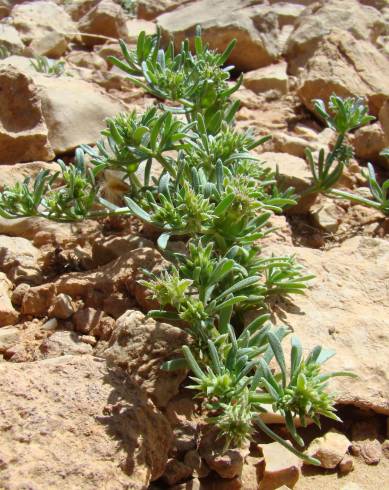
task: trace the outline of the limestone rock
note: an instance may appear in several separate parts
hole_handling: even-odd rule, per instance
[[[295,28],[288,39],[286,47],[286,56],[289,63],[289,69],[291,74],[297,74],[299,68],[304,66],[317,48],[329,34],[338,30],[342,31],[341,35],[349,33],[354,40],[374,41],[381,33],[386,31],[385,23],[379,13],[374,9],[362,5],[356,0],[329,0],[322,2],[316,2],[310,7],[304,11],[295,24]]]
[[[84,81],[71,78],[60,78],[40,77],[36,81],[41,99],[43,113],[48,130],[48,137],[55,154],[61,154],[73,150],[81,144],[94,144],[100,138],[100,132],[105,126],[104,119],[124,110],[123,104],[108,95],[100,89]]]
[[[51,488],[94,490],[99,487],[146,489],[151,481],[159,478],[163,473],[172,439],[170,426],[164,417],[134,384],[130,383],[123,371],[108,371],[104,361],[88,355],[80,356],[65,356],[25,364],[0,363],[0,396],[2,401],[0,430],[2,442],[0,452],[3,467],[0,476],[0,488],[31,487],[47,490]]]
[[[0,64],[0,163],[11,163],[36,160],[50,160],[55,156],[48,140],[48,130],[43,115],[41,102],[38,91],[31,78],[8,64],[6,59]]]
[[[12,326],[6,326],[1,328],[0,329],[0,353],[2,353],[18,342],[19,337],[20,333],[19,328]]]
[[[40,251],[28,240],[18,237],[12,237],[0,235],[0,270],[6,273],[7,277],[14,283],[26,282],[29,283],[37,283],[41,278],[41,270],[39,262],[41,255]]]
[[[299,478],[300,474],[301,461],[298,457],[276,442],[268,444],[263,444],[259,445],[260,449],[262,450],[265,462],[265,467],[262,479],[259,486],[259,490],[272,490],[281,486],[285,485],[290,488],[293,488]]]
[[[335,430],[331,430],[322,437],[317,438],[312,441],[307,450],[306,454],[319,460],[321,464],[321,467],[328,469],[334,469],[342,461],[347,451],[351,444],[351,441],[343,434]]]
[[[321,200],[311,208],[311,214],[315,223],[327,232],[330,233],[335,233],[338,229],[341,222],[341,219],[345,212],[345,211],[334,203],[332,199],[325,199]]]
[[[210,469],[214,471],[223,479],[231,480],[241,474],[244,462],[249,453],[248,447],[238,448],[231,448],[225,451],[225,440],[214,426],[210,426],[205,428],[204,434],[202,434],[198,450],[199,454],[205,461]]]
[[[209,44],[212,49],[223,51],[233,37],[237,39],[237,44],[228,61],[242,71],[254,70],[272,63],[278,57],[277,24],[276,15],[268,11],[256,14],[249,9],[241,9],[249,2],[236,2],[236,0],[202,0],[191,3],[169,13],[164,14],[158,17],[157,22],[161,28],[165,41],[173,35],[175,46],[179,47],[183,39],[190,37],[193,45],[193,35],[196,25],[201,25],[203,41]]]
[[[5,47],[9,49],[13,53],[20,51],[24,49],[24,45],[21,40],[17,30],[10,24],[2,23],[0,29],[0,45]]]
[[[172,458],[168,460],[163,476],[162,474],[161,480],[168,485],[171,486],[176,484],[191,477],[192,473],[192,469],[180,461]]]
[[[345,475],[351,472],[354,468],[354,461],[352,457],[348,454],[346,454],[342,459],[339,464],[338,466],[340,474]]]
[[[0,327],[7,325],[12,325],[16,323],[19,315],[12,305],[10,298],[10,293],[12,285],[3,272],[0,272]]]
[[[102,355],[113,364],[127,368],[130,378],[145,390],[152,398],[158,406],[165,406],[168,402],[178,391],[179,386],[186,376],[186,371],[169,372],[161,370],[161,365],[175,354],[180,352],[181,348],[187,341],[187,335],[179,328],[147,318],[141,312],[134,310],[129,310],[116,321],[116,327],[109,342],[108,347]]]
[[[366,419],[355,423],[352,427],[352,452],[356,455],[361,456],[366,464],[375,465],[379,463],[383,455],[381,445],[379,439],[378,441],[379,435],[378,425],[374,419]]]
[[[91,70],[104,71],[108,70],[108,66],[105,60],[95,52],[77,51],[73,51],[68,54],[66,58],[67,62],[71,64],[79,67],[91,69]]]
[[[104,340],[108,340],[110,338],[115,326],[115,322],[113,318],[104,315],[104,311],[97,310],[88,307],[79,310],[74,314],[73,319],[75,330],[82,333],[92,335],[97,338]]]
[[[280,93],[285,94],[288,90],[288,76],[286,71],[287,67],[286,62],[280,62],[280,63],[269,65],[269,66],[252,71],[245,74],[243,83],[245,87],[256,93],[263,92],[270,90],[276,90]]]
[[[382,74],[389,73],[389,59],[379,52],[368,40],[357,40],[348,32],[332,33],[322,41],[304,68],[299,80],[298,93],[306,108],[313,110],[313,99],[318,98],[328,101],[329,97],[334,93],[340,96],[361,96],[367,99],[370,111],[373,115],[377,115],[382,105],[389,96],[388,80]]]
[[[70,39],[74,38],[77,33],[76,25],[66,11],[62,7],[51,1],[47,0],[34,0],[36,1],[25,2],[14,6],[12,13],[12,21],[13,25],[19,32],[24,42],[28,44],[33,40],[37,40],[42,38],[48,34],[54,32],[61,34]]]
[[[81,341],[81,336],[75,332],[67,331],[59,331],[54,333],[41,344],[40,349],[45,358],[57,357],[65,355],[76,355],[91,354],[93,350],[91,346]]]
[[[311,176],[308,164],[301,158],[285,153],[267,152],[259,153],[259,157],[264,163],[264,165],[274,171],[278,168],[280,181],[287,187],[291,186],[295,188],[298,193],[308,188],[311,182]]]
[[[59,58],[65,53],[68,48],[68,42],[67,38],[62,34],[54,31],[48,33],[41,38],[35,39],[30,43],[29,47],[35,55],[42,56],[46,56],[50,58]]]
[[[0,190],[3,190],[5,185],[12,187],[18,182],[22,181],[29,176],[33,182],[36,177],[40,171],[48,170],[53,173],[59,170],[59,166],[55,163],[41,162],[32,162],[19,164],[7,165],[0,165]]]
[[[70,295],[72,298],[79,297],[83,299],[86,305],[95,308],[100,308],[106,299],[112,294],[119,292],[133,295],[140,305],[145,307],[154,305],[148,298],[145,288],[142,287],[136,282],[143,277],[142,269],[144,268],[155,273],[161,271],[166,264],[159,253],[155,250],[151,248],[139,248],[125,254],[114,261],[109,263],[95,271],[80,272],[65,274],[56,281],[56,287],[57,293],[64,293]]]
[[[46,316],[50,308],[54,302],[55,294],[55,285],[48,283],[38,286],[29,288],[23,297],[21,310],[23,314],[36,316],[41,317]]]
[[[325,364],[325,372],[352,370],[359,378],[334,378],[329,385],[329,390],[336,392],[337,403],[357,406],[366,409],[371,409],[380,413],[389,414],[389,368],[387,352],[389,348],[389,333],[386,328],[389,299],[386,293],[386,285],[389,279],[389,248],[386,240],[358,236],[344,241],[339,247],[324,251],[300,247],[288,247],[275,243],[263,253],[279,255],[295,255],[297,261],[303,265],[305,269],[316,276],[310,288],[304,296],[293,296],[293,308],[285,303],[278,306],[274,312],[279,321],[291,327],[296,335],[303,341],[307,352],[318,344],[336,350],[336,355]],[[289,341],[284,341],[285,348],[289,347]]]
[[[157,3],[153,0],[137,0],[137,17],[141,19],[150,20],[154,19],[158,16],[162,14],[173,10],[183,5],[192,1],[193,0],[159,0]]]
[[[128,35],[129,42],[135,44],[140,33],[144,31],[149,35],[156,33],[156,24],[150,21],[139,19],[129,19],[126,23]]]
[[[381,123],[377,122],[370,125],[360,128],[355,132],[353,144],[355,151],[355,156],[360,159],[371,161],[381,160],[379,154],[389,143],[389,133],[387,138],[380,124]]]
[[[71,297],[67,295],[63,294],[59,294],[53,301],[53,303],[48,312],[49,316],[59,319],[65,320],[72,316],[74,312],[74,308]]]
[[[102,0],[84,16],[78,21],[78,27],[81,33],[82,40],[86,46],[93,46],[97,44],[104,44],[106,37],[125,40],[127,36],[126,17],[120,5],[110,0]],[[83,35],[84,33],[89,35]]]
[[[3,18],[8,16],[11,10],[11,5],[9,0],[0,0],[0,19],[4,19]]]

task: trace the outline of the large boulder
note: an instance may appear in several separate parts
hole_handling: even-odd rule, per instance
[[[0,451],[2,470],[0,474],[0,487],[9,489],[24,488],[38,488],[44,490],[59,488],[66,490],[77,488],[88,490],[105,487],[115,489],[128,488],[141,490],[146,489],[151,481],[160,477],[163,473],[172,439],[171,428],[165,417],[147,399],[138,387],[130,382],[122,371],[108,371],[104,360],[85,355],[81,356],[64,356],[31,363],[0,363],[0,381],[1,413],[0,432],[2,441]]]
[[[10,65],[4,59],[0,66],[0,163],[10,163],[35,160],[49,160],[53,158],[54,154],[48,140],[48,130],[43,116],[41,100],[37,88],[32,81],[31,77]]]
[[[111,0],[102,0],[84,16],[80,19],[78,25],[84,45],[93,46],[97,44],[103,44],[106,42],[106,38],[125,39],[127,38],[127,34],[126,17],[123,10],[119,4],[114,2]]]
[[[62,7],[51,1],[47,0],[38,0],[36,1],[25,2],[14,6],[12,13],[12,22],[14,26],[19,32],[24,42],[28,44],[32,41],[40,39],[50,33],[55,32],[62,34],[67,38],[72,39],[77,35],[77,30],[76,25],[66,11]]]
[[[293,303],[281,302],[276,309],[275,314],[283,324],[289,325],[302,340],[307,351],[318,344],[335,350],[337,354],[326,363],[325,371],[351,370],[358,378],[334,378],[330,383],[330,389],[337,393],[337,402],[341,404],[353,405],[366,409],[370,409],[389,415],[389,337],[387,317],[389,302],[387,287],[389,279],[389,246],[386,240],[358,236],[347,240],[338,247],[325,251],[301,247],[291,247],[275,244],[269,248],[269,254],[295,255],[297,260],[304,265],[308,271],[316,276],[311,287],[304,296],[293,296]],[[285,346],[289,346],[289,341],[285,340]]]
[[[362,40],[374,42],[380,34],[387,30],[385,23],[378,11],[373,8],[362,5],[356,0],[327,0],[314,3],[313,5],[304,11],[297,21],[295,27],[288,40],[285,49],[286,53],[286,57],[289,63],[289,70],[291,74],[297,74],[299,67],[303,67],[318,47],[329,34],[338,30],[347,31],[357,40]]]
[[[129,310],[118,319],[107,349],[102,355],[112,363],[127,368],[130,378],[150,395],[157,406],[165,407],[171,398],[178,393],[179,386],[188,373],[184,370],[173,372],[162,371],[161,367],[164,362],[170,359],[175,355],[180,354],[181,348],[188,340],[184,331],[176,327],[147,318],[140,311]]]
[[[313,106],[312,100],[318,98],[328,101],[329,97],[334,93],[340,96],[361,96],[367,99],[371,113],[377,115],[382,105],[389,97],[389,59],[377,50],[368,40],[356,40],[349,32],[336,32],[324,39],[304,68],[299,80],[298,94],[307,108],[312,110]]]
[[[125,109],[124,104],[110,96],[102,89],[91,83],[72,77],[65,76],[51,77],[35,72],[28,57],[12,56],[0,62],[0,88],[3,83],[4,89],[0,94],[0,98],[6,98],[0,109],[0,121],[4,129],[3,139],[0,125],[0,149],[5,151],[0,151],[0,163],[9,163],[36,160],[52,160],[55,154],[69,153],[81,144],[94,144],[100,138],[100,132],[105,126],[104,119],[112,116]]]
[[[166,41],[172,36],[176,47],[180,46],[183,39],[189,37],[193,43],[193,36],[197,25],[202,26],[203,40],[208,43],[212,49],[223,51],[234,37],[237,41],[237,45],[230,57],[229,62],[235,65],[239,70],[246,71],[253,70],[267,65],[273,62],[279,54],[278,41],[278,24],[276,14],[267,9],[258,11],[250,8],[243,8],[250,4],[249,0],[243,0],[239,2],[235,0],[203,0],[191,3],[171,12],[162,15],[157,18],[157,23],[161,27],[163,36]]]

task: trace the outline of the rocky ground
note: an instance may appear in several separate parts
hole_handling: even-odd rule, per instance
[[[321,431],[309,427],[302,431],[309,452],[321,460],[322,468],[307,467],[281,447],[258,435],[246,451],[231,450],[220,457],[214,433],[206,430],[201,412],[183,386],[187,372],[165,373],[159,367],[187,339],[180,329],[143,316],[152,305],[144,289],[137,282],[144,268],[158,272],[166,266],[153,237],[134,219],[109,219],[73,224],[58,224],[38,219],[0,220],[0,488],[7,490],[86,489],[234,489],[365,490],[389,487],[389,221],[381,213],[361,206],[322,197],[273,219],[279,231],[264,241],[264,252],[294,254],[316,277],[306,296],[273,304],[274,319],[294,328],[308,349],[319,343],[336,349],[338,355],[329,362],[329,368],[354,371],[360,378],[333,382],[343,423],[324,423]],[[108,54],[120,56],[119,37],[133,45],[140,31],[154,33],[158,24],[165,38],[173,34],[176,43],[193,34],[195,26],[201,22],[205,39],[216,49],[222,49],[233,36],[239,41],[231,60],[237,73],[244,72],[244,86],[235,95],[241,102],[237,125],[274,136],[261,150],[261,158],[272,168],[278,165],[282,181],[300,190],[308,186],[310,174],[303,154],[306,146],[315,151],[333,144],[333,133],[311,114],[312,98],[328,98],[331,94],[364,96],[376,121],[351,135],[356,154],[340,185],[363,194],[367,189],[361,170],[370,160],[382,178],[389,172],[389,164],[378,154],[389,142],[389,0],[138,0],[136,9],[128,13],[123,7],[131,3],[108,0],[41,0],[28,2],[0,0],[0,45],[6,49],[0,63],[0,189],[44,169],[55,169],[57,156],[70,161],[78,144],[95,144],[107,116],[154,103],[107,61]],[[36,72],[29,60],[38,54],[66,63],[63,75],[55,77]],[[124,190],[115,176],[108,177],[105,192],[112,197]],[[283,434],[282,421],[275,413],[271,419]]]

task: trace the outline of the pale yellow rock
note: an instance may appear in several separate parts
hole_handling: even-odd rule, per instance
[[[286,62],[282,62],[270,65],[266,67],[245,73],[243,82],[244,86],[256,93],[265,92],[271,90],[277,90],[279,93],[284,94],[288,92],[288,83],[287,66]]]
[[[307,450],[306,454],[319,460],[322,468],[331,469],[336,468],[338,464],[342,461],[347,451],[351,444],[351,441],[343,434],[335,430],[331,430],[322,437],[317,438],[312,441]]]

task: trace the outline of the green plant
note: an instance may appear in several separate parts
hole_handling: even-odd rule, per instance
[[[311,151],[307,148],[306,153],[313,177],[313,185],[306,190],[304,194],[319,192],[325,193],[331,196],[344,199],[374,208],[381,211],[385,214],[389,214],[389,180],[384,181],[380,186],[373,167],[369,162],[367,172],[363,173],[368,183],[372,198],[367,198],[363,196],[339,189],[334,187],[341,177],[345,166],[353,156],[353,148],[345,142],[347,134],[354,129],[370,123],[375,118],[368,115],[368,109],[361,98],[349,98],[343,99],[335,95],[331,95],[327,109],[322,100],[316,100],[314,104],[315,110],[325,121],[328,127],[337,133],[337,139],[333,149],[326,156],[323,148],[319,153],[317,162],[315,162]],[[385,148],[380,154],[389,157],[389,149]]]
[[[0,193],[0,212],[4,217],[40,216],[59,221],[71,221],[119,214],[136,216],[159,232],[158,246],[171,262],[171,267],[158,276],[146,272],[141,283],[159,304],[161,309],[148,312],[149,316],[175,322],[191,336],[190,346],[183,347],[184,356],[168,361],[164,369],[192,368],[193,387],[209,412],[209,421],[217,426],[227,445],[239,445],[249,438],[256,426],[304,458],[317,463],[287,444],[264,424],[259,416],[270,405],[284,413],[291,436],[300,444],[293,422],[293,416],[310,417],[317,423],[320,414],[334,418],[334,399],[325,392],[325,380],[335,374],[322,375],[317,351],[304,361],[295,349],[288,375],[280,342],[290,331],[282,327],[276,328],[269,324],[268,304],[271,296],[301,294],[313,276],[305,273],[292,257],[279,257],[263,255],[260,244],[262,238],[272,232],[269,221],[273,213],[281,213],[284,207],[295,204],[293,191],[277,189],[275,175],[251,154],[251,150],[264,143],[268,138],[256,138],[250,131],[238,132],[233,120],[240,104],[230,102],[230,95],[239,88],[241,81],[229,85],[231,67],[224,67],[235,43],[231,42],[221,55],[204,46],[198,30],[194,41],[195,51],[191,54],[187,40],[175,54],[172,42],[165,50],[161,48],[159,33],[153,36],[140,35],[135,50],[131,51],[121,42],[125,62],[113,57],[112,62],[128,73],[131,80],[163,101],[139,116],[134,112],[110,118],[95,149],[85,145],[77,151],[75,164],[67,167],[61,162],[61,171],[53,174],[42,172],[33,184],[28,180]],[[99,189],[107,169],[120,170],[130,190],[120,208],[103,198]],[[168,242],[179,239],[186,241],[186,252],[177,252]],[[245,326],[245,311],[253,309],[259,310],[259,316]],[[275,355],[281,370],[273,374],[268,365]],[[84,162],[83,151],[91,157],[90,168]],[[158,177],[150,171],[158,164],[160,168]]]
[[[119,2],[123,9],[127,14],[132,16],[133,15],[135,14],[137,5],[137,0],[120,0]]]
[[[4,59],[10,56],[11,56],[12,52],[11,51],[6,45],[2,44],[0,44],[0,59]]]
[[[57,61],[50,60],[44,56],[36,56],[35,59],[30,61],[32,65],[37,72],[46,74],[50,76],[59,76],[63,74],[65,69],[65,61]]]
[[[316,162],[310,149],[306,149],[306,156],[311,169],[313,180],[312,186],[305,191],[304,194],[324,192],[330,191],[342,176],[344,168],[353,156],[353,149],[346,141],[347,134],[354,129],[365,125],[374,120],[374,117],[368,115],[368,110],[361,98],[354,98],[352,97],[344,99],[336,95],[331,95],[327,108],[322,100],[314,100],[314,107],[316,112],[337,135],[337,139],[335,144],[331,151],[330,150],[326,156],[323,148],[320,151]]]

